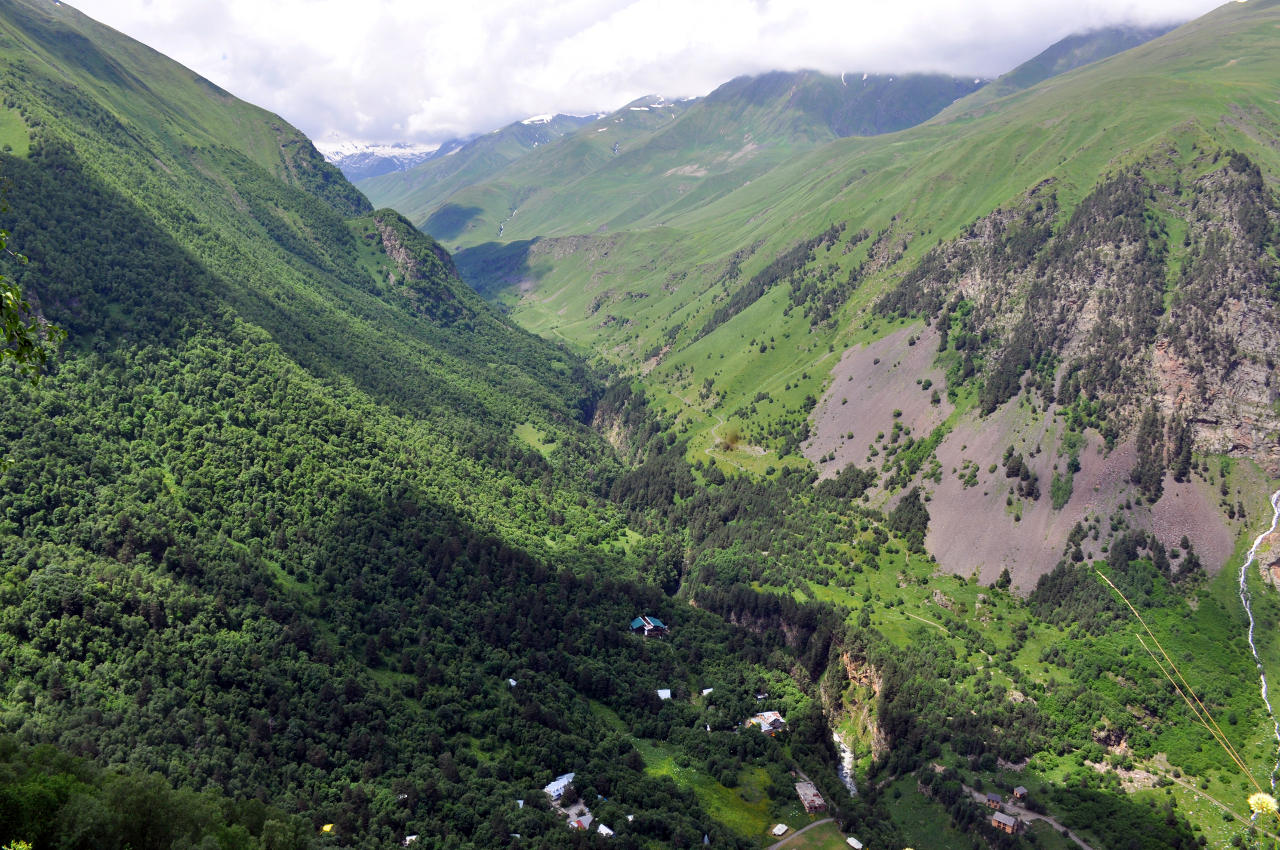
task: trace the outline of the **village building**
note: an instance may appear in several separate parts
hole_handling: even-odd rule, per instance
[[[647,615],[642,615],[632,620],[630,626],[632,631],[645,637],[656,637],[668,634],[669,629],[662,621],[655,617],[651,617]]]
[[[568,826],[573,829],[588,830],[594,820],[594,816],[588,812],[581,816],[568,822]]]
[[[779,712],[775,711],[767,711],[756,714],[745,722],[749,726],[753,725],[757,726],[766,734],[773,736],[779,732],[785,730],[786,724]]]
[[[786,824],[778,823],[770,831],[773,836],[778,837],[785,835],[789,831],[789,827]]]
[[[988,793],[986,796],[986,805],[990,808],[998,810],[1002,804],[1002,797],[996,793]]]
[[[658,689],[656,692],[659,699],[664,701],[666,700],[670,700],[672,696],[672,692],[671,689]]]
[[[795,789],[806,812],[810,814],[825,811],[827,807],[825,801],[821,796],[813,782],[802,781],[795,784]]]
[[[1025,800],[1028,794],[1027,788],[1023,786],[1018,786],[1013,789],[1013,797],[1018,800]]]
[[[1010,834],[1014,834],[1018,831],[1020,824],[1019,820],[1009,815],[999,812],[993,814],[991,822],[992,826],[1005,832]]]
[[[565,791],[572,782],[576,774],[571,772],[566,774],[559,776],[546,786],[543,790],[553,802],[557,802],[562,798]]]

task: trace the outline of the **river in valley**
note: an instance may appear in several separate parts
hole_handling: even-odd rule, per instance
[[[1248,618],[1248,642],[1258,669],[1260,680],[1261,695],[1272,722],[1277,745],[1277,760],[1270,773],[1270,782],[1273,793],[1276,787],[1277,774],[1280,770],[1280,726],[1269,698],[1268,683],[1265,670],[1254,640],[1255,622],[1247,583],[1248,571],[1256,561],[1258,549],[1266,538],[1275,530],[1280,519],[1280,490],[1271,496],[1273,515],[1270,527],[1256,538],[1240,570],[1239,577],[1239,593],[1241,601]]]

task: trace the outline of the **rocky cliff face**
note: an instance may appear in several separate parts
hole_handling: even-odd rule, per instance
[[[1039,185],[1015,208],[998,210],[974,224],[962,238],[932,250],[879,305],[881,312],[923,315],[944,333],[943,344],[961,352],[967,367],[952,378],[980,380],[981,409],[987,414],[1021,394],[1038,395],[1046,406],[1083,407],[1112,440],[1133,427],[1153,402],[1162,422],[1188,428],[1197,450],[1250,458],[1276,476],[1280,472],[1280,380],[1274,360],[1280,350],[1280,269],[1276,256],[1280,206],[1255,165],[1240,153],[1216,151],[1181,157],[1171,150],[1165,158],[1151,158],[1103,181],[1066,217],[1059,215],[1054,185]]]

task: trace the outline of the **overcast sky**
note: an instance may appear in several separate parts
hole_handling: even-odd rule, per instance
[[[776,69],[813,68],[828,71],[941,71],[987,77],[1003,73],[1065,35],[1118,22],[1149,24],[1188,20],[1220,5],[1220,0],[892,0],[874,3],[858,0],[504,0],[70,0],[79,10],[169,55],[242,98],[277,112],[319,142],[341,140],[433,142],[492,129],[537,113],[609,111],[650,92],[670,97],[699,96],[737,75]]]

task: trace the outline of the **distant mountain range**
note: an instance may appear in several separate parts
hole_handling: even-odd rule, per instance
[[[347,141],[326,143],[316,141],[315,146],[324,156],[327,161],[339,168],[348,179],[356,180],[409,169],[432,157],[446,155],[465,143],[459,140],[439,145],[423,145],[408,143],[366,143]]]
[[[450,139],[439,145],[422,145],[410,143],[366,143],[350,141],[317,143],[316,147],[353,182],[409,170],[429,161],[452,156],[462,151],[468,152],[461,164],[452,164],[432,173],[446,174],[465,169],[472,156],[498,153],[498,157],[516,158],[522,153],[547,143],[593,120],[596,116],[577,116],[559,114],[533,116],[486,134]]]
[[[453,140],[436,149],[410,156],[400,155],[394,146],[350,146],[342,151],[325,147],[326,155],[376,203],[398,209],[429,232],[460,245],[497,236],[511,238],[510,218],[530,210],[521,201],[551,192],[566,210],[595,206],[610,195],[609,177],[598,180],[587,175],[597,169],[638,168],[657,182],[637,191],[670,197],[671,184],[685,177],[738,172],[746,179],[762,166],[839,137],[880,135],[912,127],[963,102],[971,108],[1142,43],[1169,31],[1165,28],[1109,27],[1067,37],[996,80],[940,75],[847,73],[835,76],[810,71],[774,72],[731,80],[704,97],[670,101],[655,95],[628,103],[612,113],[583,117],[544,114],[477,137]],[[656,166],[678,152],[720,159],[714,164],[671,161],[662,171]],[[644,112],[653,112],[666,120],[640,120]],[[549,143],[564,138],[561,148],[544,150]],[[559,197],[565,190],[591,197]],[[540,155],[526,164],[522,159],[536,151]]]

